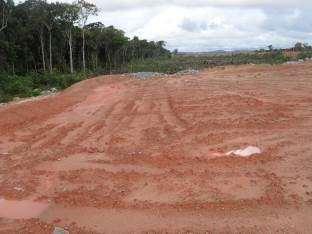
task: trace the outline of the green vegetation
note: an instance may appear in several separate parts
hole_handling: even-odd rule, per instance
[[[88,17],[96,15],[98,10],[95,5],[86,2],[82,0],[72,4],[62,3],[49,3],[43,0],[28,0],[15,6],[11,1],[0,0],[0,13],[3,12],[4,16],[0,18],[6,22],[0,32],[0,72],[23,75],[34,72],[37,73],[72,73],[81,71],[85,72],[88,70],[95,71],[100,69],[108,73],[118,70],[133,59],[137,59],[156,58],[162,56],[170,56],[170,52],[164,48],[165,43],[162,40],[157,42],[142,40],[137,37],[131,39],[126,37],[124,32],[111,26],[106,26],[100,22],[87,24]]]
[[[29,0],[15,5],[13,0],[0,0],[0,98],[0,102],[10,100],[16,96],[23,97],[37,95],[39,90],[52,87],[65,88],[82,79],[81,72],[85,78],[88,74],[106,74],[127,71],[127,64],[131,61],[170,56],[170,52],[164,48],[165,44],[163,41],[152,41],[142,40],[137,37],[131,39],[125,36],[124,32],[111,26],[106,26],[100,22],[87,24],[89,18],[99,12],[96,6],[83,0],[78,0],[74,3],[49,3],[44,0]]]
[[[274,51],[270,52],[258,52],[242,53],[219,55],[193,56],[181,56],[177,55],[169,58],[149,59],[136,61],[132,61],[128,66],[128,72],[136,72],[145,71],[166,73],[170,74],[175,73],[182,70],[193,69],[197,70],[207,68],[211,68],[217,66],[234,65],[247,64],[251,63],[256,64],[280,64],[285,62],[290,61],[290,58],[284,55],[282,51]]]
[[[88,76],[82,73],[78,74],[43,74],[33,73],[26,75],[20,76],[16,75],[2,74],[0,76],[0,102],[6,102],[11,100],[15,97],[20,97],[20,98],[36,96],[40,95],[42,91],[52,89],[50,88],[55,88],[59,90],[64,89],[71,86],[71,85],[84,79]]]
[[[303,51],[298,54],[298,59],[303,59],[312,58],[312,51]]]

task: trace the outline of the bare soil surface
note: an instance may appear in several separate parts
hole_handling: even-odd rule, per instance
[[[55,227],[62,227],[73,233],[312,233],[312,62],[300,64],[273,66],[266,65],[254,66],[250,65],[206,70],[194,75],[139,80],[124,76],[106,76],[84,81],[56,95],[42,99],[6,105],[0,108],[0,233],[52,233]],[[251,157],[226,156],[226,152],[254,145],[261,149],[262,153]]]

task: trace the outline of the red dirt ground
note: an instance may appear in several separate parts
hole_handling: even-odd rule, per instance
[[[312,63],[307,62],[302,64],[274,66],[269,65],[228,67],[202,71],[197,75],[188,75],[180,77],[158,78],[142,81],[122,76],[106,76],[84,81],[54,96],[33,101],[10,104],[0,108],[0,197],[11,202],[36,201],[44,211],[32,219],[12,219],[4,210],[0,211],[0,233],[52,233],[54,226],[66,228],[73,233],[312,233]],[[227,151],[243,148],[250,145],[259,147],[264,153],[247,158],[225,156]],[[30,208],[25,205],[23,212]]]

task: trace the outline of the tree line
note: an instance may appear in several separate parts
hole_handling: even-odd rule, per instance
[[[165,41],[152,41],[142,40],[137,37],[131,39],[125,36],[124,32],[112,26],[106,26],[101,22],[89,23],[90,17],[98,15],[99,10],[96,5],[89,3],[84,0],[79,0],[72,4],[59,2],[53,3],[49,3],[44,0],[28,0],[22,3],[15,5],[13,0],[0,0],[0,72],[4,72],[12,74],[25,74],[33,72],[38,73],[51,73],[55,72],[66,73],[73,73],[77,71],[94,71],[101,70],[105,72],[111,72],[118,71],[124,67],[130,62],[136,60],[143,60],[152,58],[169,57],[170,53],[165,47]]]

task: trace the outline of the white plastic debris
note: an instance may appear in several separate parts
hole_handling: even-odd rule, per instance
[[[250,146],[244,149],[235,150],[231,151],[226,154],[227,155],[229,156],[232,155],[243,157],[249,157],[256,154],[261,154],[261,150],[258,147]]]
[[[14,187],[14,190],[19,191],[24,191],[24,189],[20,187]]]

